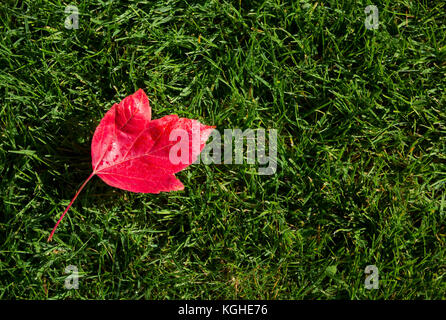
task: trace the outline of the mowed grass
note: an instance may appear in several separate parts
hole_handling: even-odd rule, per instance
[[[446,295],[445,264],[446,100],[446,5],[444,1],[192,1],[105,1],[5,0],[0,5],[0,200],[0,298],[5,299],[444,299]],[[141,87],[148,94],[155,119],[173,113],[225,129],[272,128],[278,131],[278,165],[276,175],[259,176],[257,165],[195,164],[177,175],[185,185],[185,191],[156,194],[137,194],[109,187],[97,177],[90,181],[60,225],[52,242],[46,241],[57,219],[91,171],[90,144],[95,128],[109,107]],[[371,3],[379,8],[379,29],[366,30],[364,8]],[[80,273],[78,290],[64,289],[65,267],[75,265]],[[366,290],[364,269],[371,264],[379,269],[379,290]],[[64,27],[68,3],[79,8],[79,30]]]

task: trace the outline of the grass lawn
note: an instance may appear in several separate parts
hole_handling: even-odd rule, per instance
[[[4,0],[0,5],[0,295],[2,299],[440,299],[446,299],[446,125],[446,1],[438,1],[202,1],[113,1]],[[277,171],[274,175],[258,175],[258,165],[195,164],[176,175],[185,185],[184,191],[157,194],[138,194],[110,187],[95,176],[84,189],[57,230],[52,243],[46,241],[57,219],[91,171],[90,145],[94,131],[107,109],[141,87],[151,101],[153,119],[173,113],[224,129],[274,128],[278,132]],[[67,29],[64,25],[67,4],[79,7],[79,29]],[[65,289],[66,266],[77,266],[80,276],[78,290]],[[373,3],[379,10],[379,29],[367,30],[365,7]],[[366,289],[364,269],[369,265],[378,267],[379,289]]]

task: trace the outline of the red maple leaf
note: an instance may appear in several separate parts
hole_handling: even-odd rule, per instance
[[[204,147],[211,132],[215,127],[203,125],[195,119],[180,118],[176,115],[168,115],[156,120],[151,120],[151,108],[147,97],[143,90],[139,89],[138,91],[122,100],[119,104],[115,104],[105,115],[96,129],[93,137],[91,151],[93,171],[77,192],[54,227],[48,239],[50,241],[57,227],[81,191],[90,179],[95,175],[99,176],[108,185],[133,192],[146,193],[154,193],[174,191],[185,189],[183,185],[173,174],[184,169],[197,160],[198,156]]]

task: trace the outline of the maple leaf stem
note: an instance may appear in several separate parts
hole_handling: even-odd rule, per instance
[[[82,190],[89,181],[95,174],[94,170],[90,175],[84,182],[75,195],[63,213],[57,222],[52,231],[47,241],[50,242],[59,224],[78,196]]]

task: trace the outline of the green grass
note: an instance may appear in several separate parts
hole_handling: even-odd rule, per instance
[[[234,1],[107,1],[7,0],[0,3],[0,198],[0,299],[196,299],[445,299],[446,115],[446,5],[444,1]],[[275,176],[258,176],[256,165],[194,165],[177,175],[185,185],[185,191],[158,194],[136,194],[109,187],[96,177],[87,185],[57,230],[53,242],[46,243],[50,231],[79,186],[91,173],[90,144],[94,129],[110,106],[140,88],[144,89],[151,101],[154,119],[173,113],[223,128],[274,128],[278,130],[278,167]],[[79,30],[64,29],[65,5],[77,5],[80,12]],[[78,291],[64,289],[67,265],[77,265],[81,274]],[[366,30],[364,7],[374,3],[379,9],[379,30]],[[379,267],[379,290],[367,290],[364,286],[366,265]]]

